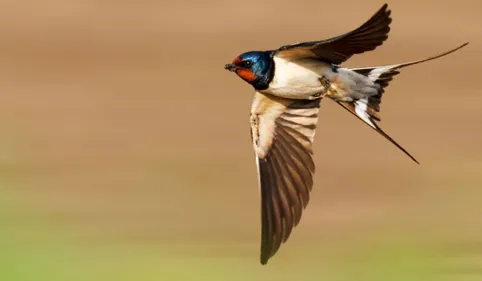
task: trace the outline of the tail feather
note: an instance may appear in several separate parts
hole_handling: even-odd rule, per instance
[[[378,84],[383,88],[387,87],[389,82],[394,78],[392,77],[400,73],[398,70],[405,67],[437,59],[452,53],[464,47],[470,43],[467,42],[455,48],[437,55],[429,57],[424,59],[403,63],[391,65],[383,66],[370,67],[358,68],[350,68],[351,70],[368,77],[371,81]]]
[[[458,50],[466,46],[469,43],[465,43],[457,47],[448,51],[425,59],[398,64],[383,66],[359,68],[350,68],[350,70],[367,77],[372,82],[379,87],[377,94],[366,95],[361,98],[355,99],[355,98],[351,101],[343,101],[335,100],[336,102],[356,116],[391,142],[400,149],[414,161],[419,164],[417,160],[401,146],[383,131],[374,121],[381,121],[380,116],[380,106],[385,89],[393,79],[394,76],[398,75],[401,68],[425,62],[445,56]],[[356,97],[361,95],[352,95]]]
[[[380,105],[384,90],[389,84],[393,79],[393,77],[399,74],[399,70],[405,67],[433,60],[445,56],[458,50],[466,46],[469,43],[467,42],[455,48],[440,54],[423,59],[404,63],[385,66],[370,67],[360,68],[351,68],[351,70],[356,72],[369,78],[371,81],[380,86],[380,90],[378,94],[373,96],[370,96],[368,100],[368,106],[376,112],[372,116],[380,122],[380,117],[378,113],[380,110]]]
[[[340,101],[342,102],[338,102],[338,104],[357,117],[363,121],[369,126],[383,136],[402,151],[415,162],[418,164],[420,164],[417,159],[413,156],[404,148],[393,139],[379,127],[376,123],[371,120],[368,114],[364,114],[358,109],[357,108],[358,104],[350,102],[344,102]]]

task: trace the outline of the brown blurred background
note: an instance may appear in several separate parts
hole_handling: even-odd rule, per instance
[[[384,3],[380,1],[100,1],[12,1],[3,1],[0,10],[0,165],[0,280],[399,280],[482,280],[482,87],[480,82],[482,7],[481,0],[437,1],[389,1],[394,21],[388,42],[373,52],[353,57],[346,66],[368,66],[396,63],[428,57],[470,40],[468,47],[439,60],[406,69],[389,85],[382,106],[382,127],[421,161],[420,167],[355,118],[330,101],[323,102],[315,145],[316,181],[311,201],[298,228],[266,268],[259,265],[259,200],[254,155],[250,142],[248,117],[253,95],[252,88],[222,68],[243,51],[270,49],[292,43],[326,38],[351,30],[366,20]]]

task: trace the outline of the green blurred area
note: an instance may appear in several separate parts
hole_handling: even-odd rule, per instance
[[[59,211],[47,211],[33,207],[35,198],[15,193],[21,188],[1,188],[0,219],[0,280],[18,281],[95,280],[302,280],[467,280],[480,280],[482,255],[482,245],[479,241],[480,225],[476,225],[479,220],[480,208],[478,200],[482,192],[473,181],[460,177],[470,172],[468,167],[451,175],[445,174],[443,181],[460,183],[456,202],[448,195],[449,187],[439,186],[439,190],[442,195],[437,198],[428,198],[419,193],[418,201],[406,206],[409,210],[394,206],[387,208],[391,221],[384,216],[368,221],[358,232],[338,233],[338,230],[318,228],[319,233],[313,233],[301,240],[294,237],[267,266],[261,266],[257,259],[257,239],[231,239],[225,237],[231,233],[213,233],[213,238],[201,237],[184,233],[187,238],[146,239],[149,235],[131,236],[122,226],[118,232],[90,234],[78,233],[73,229],[93,228],[86,222],[97,219],[95,214],[84,214],[83,222],[71,215],[74,224],[58,221]],[[442,206],[451,203],[446,212]],[[170,230],[162,229],[159,236]],[[110,222],[101,218],[101,224]],[[432,211],[441,214],[433,217]],[[323,233],[332,232],[333,236]]]

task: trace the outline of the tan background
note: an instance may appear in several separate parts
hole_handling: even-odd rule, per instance
[[[80,1],[13,1],[3,2],[0,9],[0,169],[0,280],[381,280],[482,280],[482,87],[480,81],[482,21],[482,2],[477,0],[441,1],[390,1],[394,19],[389,40],[377,51],[352,58],[347,66],[366,66],[397,63],[436,54],[470,40],[469,47],[442,59],[407,69],[388,87],[382,106],[382,127],[419,159],[420,167],[341,108],[328,101],[323,102],[315,147],[317,171],[312,199],[299,227],[266,268],[258,264],[259,230],[259,201],[254,156],[250,142],[248,116],[254,90],[222,67],[243,51],[276,48],[284,44],[327,38],[356,28],[384,3],[380,1]]]

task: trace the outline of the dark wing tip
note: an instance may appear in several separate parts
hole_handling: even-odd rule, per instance
[[[388,4],[386,3],[371,17],[374,18],[378,16],[385,15],[385,17],[389,18],[391,14],[391,10],[389,9],[388,8]]]
[[[384,3],[380,9],[379,8],[379,12],[383,12],[382,11],[389,14],[391,13],[391,10],[388,9],[388,3]]]
[[[385,3],[366,23],[363,25],[368,25],[372,24],[388,26],[392,21],[391,15],[391,11],[392,10],[388,9],[388,4]]]
[[[388,26],[392,21],[391,15],[391,11],[392,10],[388,9],[388,5],[385,3],[369,20],[364,24],[366,25],[371,24],[375,24]]]
[[[267,264],[269,257],[263,256],[263,253],[260,258],[260,261],[261,265],[267,265]]]

